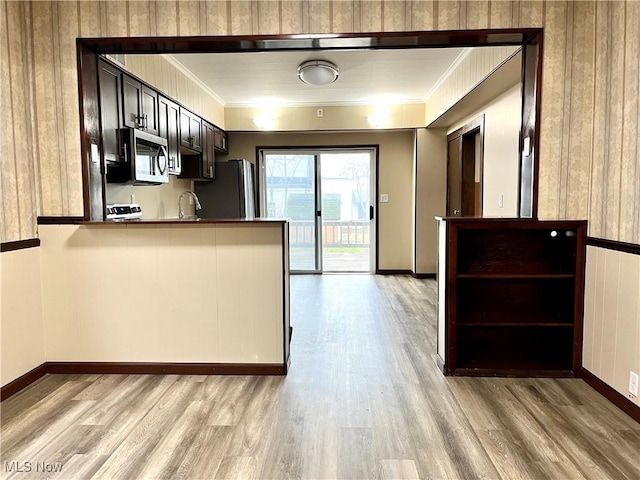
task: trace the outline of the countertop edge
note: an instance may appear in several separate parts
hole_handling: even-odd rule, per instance
[[[74,224],[84,226],[121,226],[162,225],[200,225],[223,224],[281,224],[288,223],[288,219],[266,219],[257,218],[253,219],[207,219],[193,220],[161,219],[109,221],[79,221]]]

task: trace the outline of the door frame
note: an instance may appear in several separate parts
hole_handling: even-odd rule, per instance
[[[378,267],[379,263],[379,214],[379,198],[378,194],[379,186],[379,144],[369,144],[357,145],[346,144],[342,145],[300,145],[296,146],[288,145],[259,145],[255,147],[256,181],[256,194],[258,201],[258,211],[262,213],[262,170],[261,166],[263,161],[262,156],[262,151],[283,152],[296,151],[310,153],[318,153],[316,169],[316,190],[318,194],[316,201],[316,211],[322,206],[317,204],[321,199],[320,165],[319,154],[323,151],[371,151],[371,157],[371,204],[373,219],[371,219],[370,245],[370,269],[368,273],[375,274],[379,273]],[[320,241],[316,248],[320,253],[316,255],[319,268],[315,271],[303,271],[310,274],[322,274],[322,258],[321,237],[322,220],[316,223],[316,242]],[[300,273],[293,270],[292,273]]]
[[[485,114],[481,114],[453,132],[447,135],[447,144],[461,136],[459,155],[461,178],[461,216],[474,216],[474,214],[470,215],[465,215],[464,186],[465,171],[464,166],[470,155],[474,155],[473,161],[476,162],[475,142],[474,138],[476,134],[480,134],[480,154],[479,158],[480,166],[480,195],[479,199],[480,205],[480,216],[482,216],[483,197],[484,187],[484,150],[485,118]],[[448,166],[450,161],[449,154],[449,150],[447,147],[447,181],[446,210],[448,215],[450,208],[449,181],[448,174],[449,170]]]
[[[521,92],[522,106],[519,151],[518,156],[520,177],[518,203],[520,216],[536,219],[538,208],[538,192],[543,54],[544,28],[509,28],[466,30],[319,34],[240,35],[232,36],[172,37],[123,37],[77,38],[78,95],[79,104],[84,220],[102,220],[105,214],[105,180],[99,164],[92,161],[91,147],[94,143],[100,146],[100,128],[99,109],[95,108],[98,90],[97,73],[98,55],[104,53],[137,53],[154,54],[261,51],[312,51],[327,49],[397,49],[519,45],[523,46],[522,77],[523,88]],[[522,149],[525,144],[530,145],[527,150]]]

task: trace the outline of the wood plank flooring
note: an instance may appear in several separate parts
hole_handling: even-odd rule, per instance
[[[294,328],[291,369],[288,377],[141,376],[129,375],[48,375],[1,405],[1,478],[190,479],[292,479],[419,479],[640,479],[640,426],[579,379],[499,379],[442,377],[435,364],[435,281],[401,276],[314,275],[292,277],[292,324]]]

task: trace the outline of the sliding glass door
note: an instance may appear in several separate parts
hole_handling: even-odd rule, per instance
[[[375,271],[375,233],[374,229],[375,199],[375,149],[266,150],[260,150],[259,162],[260,176],[260,211],[263,218],[288,218],[290,222],[290,267],[292,272],[309,273],[332,272],[360,272],[367,273]]]

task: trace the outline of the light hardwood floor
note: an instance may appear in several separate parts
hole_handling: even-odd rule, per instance
[[[579,379],[488,379],[443,377],[435,366],[435,281],[399,276],[329,275],[292,277],[292,322],[294,326],[291,372],[285,377],[128,376],[108,375],[78,376],[48,375],[24,391],[2,403],[2,478],[94,478],[98,479],[167,478],[205,479],[212,478],[325,478],[540,479],[547,478],[640,479],[640,426]],[[26,460],[32,462],[30,473],[9,473],[7,462],[18,462],[24,470]],[[54,467],[63,468],[56,474],[36,472],[36,461]]]

